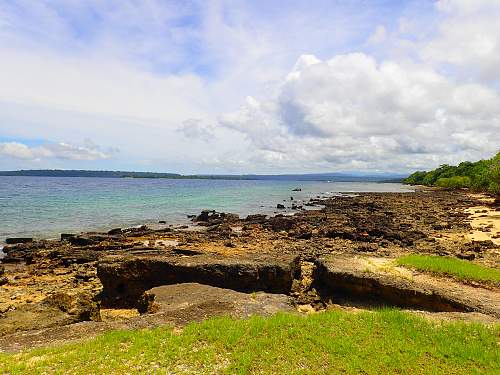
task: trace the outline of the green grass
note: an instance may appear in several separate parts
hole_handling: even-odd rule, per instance
[[[212,374],[216,373],[243,374],[252,373],[275,374],[308,374],[363,373],[368,374],[393,373],[404,374],[441,373],[466,374],[500,372],[500,326],[459,323],[432,323],[416,316],[396,310],[383,310],[375,312],[352,313],[335,311],[304,316],[293,314],[278,314],[269,318],[253,317],[247,320],[235,320],[228,318],[217,318],[189,325],[177,335],[169,327],[149,330],[111,332],[87,342],[14,354],[0,354],[0,373],[24,374],[37,373],[77,373],[82,374],[99,373],[193,373]]]
[[[472,262],[455,258],[437,256],[415,255],[413,254],[397,259],[397,264],[405,266],[409,266],[421,271],[428,271],[455,277],[462,280],[466,280],[492,283],[496,284],[500,283],[500,270],[479,265]]]

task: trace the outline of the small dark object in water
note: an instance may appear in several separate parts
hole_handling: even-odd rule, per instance
[[[157,222],[160,224],[166,224],[166,221],[165,220],[161,220]]]
[[[277,209],[285,209],[285,206],[283,204],[279,204],[279,202],[277,205]]]
[[[302,189],[300,188],[296,188],[291,191],[302,191]]]

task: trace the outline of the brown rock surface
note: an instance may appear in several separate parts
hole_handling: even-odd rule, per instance
[[[447,279],[411,271],[404,268],[395,266],[390,260],[382,260],[375,258],[358,258],[334,257],[330,256],[317,259],[315,281],[323,293],[332,295],[342,300],[361,301],[379,305],[394,305],[402,307],[412,307],[420,310],[458,312],[478,312],[500,318],[500,291],[465,285]]]
[[[214,254],[210,255],[173,256],[153,253],[118,255],[105,257],[100,260],[97,270],[97,274],[103,285],[103,299],[110,304],[122,304],[134,306],[143,292],[155,286],[190,282],[194,282],[241,291],[265,291],[275,293],[289,293],[298,264],[296,256],[284,256],[280,258],[260,257],[232,257]]]

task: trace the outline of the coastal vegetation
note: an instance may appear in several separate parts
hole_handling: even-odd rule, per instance
[[[179,333],[168,327],[143,330],[110,332],[89,341],[45,349],[37,349],[16,354],[0,354],[0,372],[13,374],[30,373],[158,373],[297,373],[311,374],[326,373],[451,373],[455,374],[496,373],[500,372],[499,326],[458,322],[437,324],[411,314],[391,309],[385,309],[373,312],[351,313],[337,310],[305,316],[281,313],[267,318],[254,316],[248,319],[215,318],[199,323],[191,323]]]
[[[467,188],[474,190],[474,191],[487,192],[500,195],[500,151],[495,156],[490,159],[473,162],[465,161],[456,166],[444,165],[430,171],[418,171],[413,173],[404,180],[405,183],[415,185],[435,186],[452,189]]]
[[[412,254],[397,259],[397,265],[409,266],[420,271],[426,271],[449,276],[464,280],[500,284],[500,270],[483,266],[469,261],[450,257],[432,256]]]

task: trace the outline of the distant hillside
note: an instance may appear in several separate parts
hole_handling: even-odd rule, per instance
[[[408,184],[416,185],[437,186],[447,188],[469,188],[476,191],[488,192],[500,195],[500,151],[493,158],[474,162],[462,162],[457,166],[441,165],[440,167],[430,171],[420,171],[414,172],[403,181]]]
[[[156,178],[179,179],[214,179],[237,180],[260,180],[317,181],[356,182],[401,182],[403,176],[391,174],[372,175],[337,173],[309,174],[258,175],[254,174],[240,175],[184,175],[173,173],[140,172],[122,171],[102,171],[80,170],[19,170],[17,171],[0,171],[0,176],[21,176],[44,177],[82,177],[115,178]]]
[[[139,172],[111,171],[102,171],[80,170],[19,170],[17,171],[0,171],[0,176],[24,176],[47,177],[92,177],[115,178],[123,178],[127,177],[138,178],[182,178],[181,174],[165,173]]]

